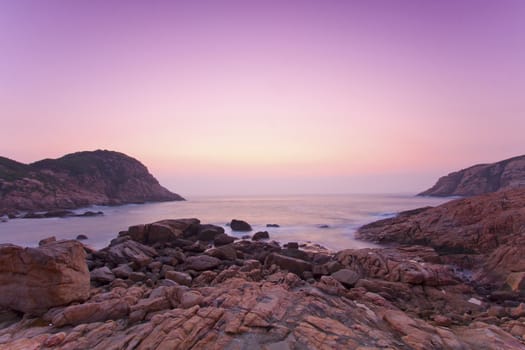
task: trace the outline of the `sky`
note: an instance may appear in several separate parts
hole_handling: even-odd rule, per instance
[[[414,194],[431,186],[439,176],[478,163],[486,163],[524,154],[525,106],[525,0],[366,0],[214,1],[0,0],[0,155],[27,163],[82,150],[108,149],[122,152],[141,160],[165,187],[186,196],[221,195],[408,192]]]

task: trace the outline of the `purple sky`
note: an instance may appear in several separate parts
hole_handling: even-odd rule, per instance
[[[439,175],[480,162],[492,162],[524,153],[525,107],[525,0],[306,1],[31,1],[0,1],[0,155],[27,162],[80,150],[111,149],[127,153],[143,161],[164,185],[184,195],[209,194],[274,194],[279,193],[416,192],[430,186]]]

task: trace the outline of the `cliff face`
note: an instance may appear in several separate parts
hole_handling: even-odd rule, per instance
[[[68,209],[91,205],[113,205],[151,201],[162,201],[185,200],[180,196],[161,186],[157,180],[150,174],[146,167],[137,160],[121,153],[103,150],[99,150],[91,152],[80,152],[67,155],[57,159],[47,159],[26,165],[0,156],[0,213],[21,210],[37,210]]]
[[[471,196],[498,191],[498,190],[510,188],[525,187],[525,156],[520,156],[489,164],[483,164],[477,165],[455,172],[449,174],[440,178],[436,184],[431,188],[418,195],[439,196]]]

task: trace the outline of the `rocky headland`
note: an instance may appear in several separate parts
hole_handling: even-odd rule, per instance
[[[331,252],[319,246],[301,246],[293,241],[281,246],[265,234],[239,240],[225,234],[222,227],[205,224],[196,219],[166,220],[132,227],[118,234],[108,247],[95,251],[75,241],[43,240],[39,248],[22,248],[9,245],[0,245],[0,287],[0,349],[362,349],[525,349],[525,304],[523,298],[523,255],[518,241],[525,226],[525,191],[515,191],[452,202],[436,208],[403,213],[399,217],[368,225],[360,231],[361,237],[382,242],[401,242],[386,248],[347,250]],[[433,237],[449,230],[448,238]]]
[[[16,217],[20,211],[30,212],[41,211],[46,211],[53,214],[59,213],[64,209],[73,209],[93,205],[117,205],[131,203],[184,200],[181,196],[172,192],[161,186],[144,165],[137,160],[124,154],[112,151],[102,150],[88,152],[80,152],[69,154],[57,159],[47,159],[28,164],[24,164],[0,156],[0,216],[5,215]],[[35,217],[46,217],[43,213],[38,213]]]
[[[433,187],[419,194],[421,195],[434,196],[474,196],[494,192],[505,189],[525,187],[525,156],[520,156],[489,164],[478,164],[462,170],[454,172],[440,178]]]

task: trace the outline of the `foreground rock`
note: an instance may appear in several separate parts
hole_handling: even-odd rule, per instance
[[[436,184],[431,188],[419,194],[421,195],[438,196],[473,196],[493,192],[504,189],[525,187],[525,156],[520,156],[489,164],[480,164],[455,172],[449,174],[440,178]]]
[[[50,211],[40,214],[32,214],[28,217],[61,217],[74,215],[70,212],[56,209],[69,209],[93,205],[112,205],[130,203],[142,203],[148,201],[161,201],[184,200],[181,196],[171,192],[161,186],[144,165],[135,159],[118,152],[98,150],[91,152],[80,152],[67,155],[57,159],[47,159],[27,165],[0,156],[0,213],[10,214],[16,211]],[[86,212],[84,216],[101,215],[98,213]]]
[[[37,314],[42,313],[53,307],[67,304],[74,301],[85,301],[89,296],[90,282],[90,275],[85,261],[86,255],[83,246],[75,241],[59,241],[49,243],[37,248],[24,248],[7,244],[0,245],[0,306],[6,308],[31,314]]]
[[[305,349],[524,349],[525,323],[525,304],[500,304],[488,298],[464,280],[454,267],[443,262],[442,256],[431,247],[419,246],[378,249],[349,249],[334,253],[321,248],[303,247],[291,242],[282,248],[277,242],[240,240],[217,246],[212,241],[223,234],[215,226],[202,224],[196,219],[181,219],[134,226],[123,232],[106,248],[88,253],[92,284],[89,299],[79,303],[50,308],[38,318],[0,312],[0,349]],[[157,238],[150,240],[152,227]],[[516,275],[515,284],[520,284]]]

